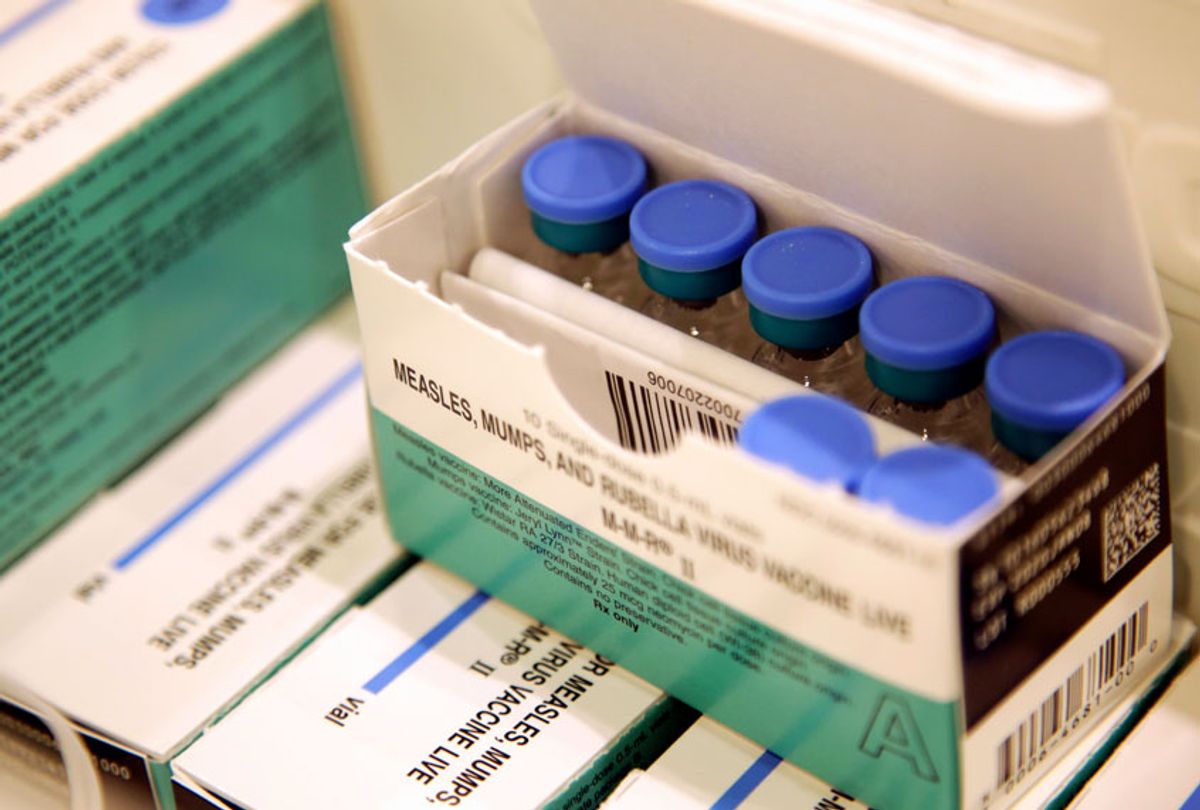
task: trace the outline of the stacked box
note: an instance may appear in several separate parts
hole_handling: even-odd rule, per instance
[[[1073,810],[1096,810],[1134,806],[1157,807],[1176,807],[1191,810],[1200,805],[1200,661],[1193,660],[1178,676],[1162,697],[1146,714],[1123,742],[1113,750],[1109,746],[1110,757],[1069,806]]]
[[[758,808],[764,810],[801,807],[816,810],[856,810],[865,807],[850,795],[823,782],[709,718],[703,716],[647,770],[632,772],[602,806],[607,810],[650,810],[661,807],[684,808]],[[1167,660],[1151,674],[1147,690],[1125,697],[1086,735],[1080,739],[1069,756],[1060,761],[1024,795],[1020,807],[1062,807],[1075,796],[1079,788],[1167,686],[1178,667],[1187,659],[1195,628],[1185,617],[1176,624]],[[1165,802],[1150,802],[1155,806],[1176,806]],[[1130,806],[1112,802],[1108,806]],[[1105,789],[1097,795],[1110,796]],[[1176,686],[1169,695],[1179,693]]]
[[[101,495],[48,540],[7,571],[0,583],[0,667],[69,716],[94,754],[109,809],[153,806],[153,792],[164,793],[170,758],[357,599],[367,597],[405,562],[402,550],[390,540],[381,513],[363,417],[365,406],[352,312],[345,306],[309,329],[224,398],[217,407],[116,487]],[[0,724],[51,771],[61,768],[44,726],[22,707],[0,702]]]
[[[1169,337],[1162,303],[1127,190],[1108,92],[1100,82],[887,9],[830,0],[786,8],[774,3],[571,1],[534,4],[572,90],[502,127],[354,227],[347,251],[363,336],[376,451],[394,533],[414,549],[596,649],[746,736],[874,807],[1006,807],[1053,766],[1118,701],[1137,690],[1166,654],[1172,611],[1162,365]],[[531,256],[534,237],[520,195],[520,166],[533,150],[556,137],[584,131],[622,137],[645,153],[657,183],[708,176],[741,186],[756,200],[766,231],[807,224],[835,225],[862,237],[874,254],[880,283],[929,273],[963,278],[984,289],[1014,329],[1077,328],[1106,339],[1124,359],[1129,381],[1114,399],[1005,491],[994,509],[948,529],[931,528],[793,476],[723,444],[762,395],[733,383],[747,375],[707,376],[704,365],[585,329],[505,295],[469,294],[459,278],[483,246]],[[663,429],[660,407],[710,427],[666,444],[631,439],[631,427]],[[931,147],[929,132],[953,134]]]
[[[685,808],[736,807],[757,808],[812,808],[816,810],[865,810],[866,806],[856,801],[852,796],[824,783],[705,716],[699,720],[645,772],[632,774],[604,804],[605,810],[627,810],[662,807]]]
[[[346,807],[444,806],[585,808],[596,806],[631,768],[647,766],[694,717],[694,713],[613,663],[429,563],[419,563],[369,603],[354,610],[184,752],[173,764],[179,800],[204,800],[215,806],[311,808]]]
[[[215,400],[229,386],[347,290],[337,247],[347,226],[366,208],[323,6],[308,0],[261,3],[195,2],[76,3],[22,0],[0,11],[0,284],[0,569],[98,490],[137,463]]]

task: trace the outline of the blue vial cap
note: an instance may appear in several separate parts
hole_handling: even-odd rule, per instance
[[[696,179],[676,182],[654,189],[642,197],[633,208],[630,220],[630,242],[641,260],[659,269],[679,273],[709,271],[740,260],[754,242],[757,225],[757,211],[751,198],[739,188],[719,181]]]
[[[767,403],[750,414],[739,431],[739,444],[752,454],[787,467],[805,477],[819,482],[834,481],[849,489],[854,489],[864,469],[876,460],[875,440],[866,420],[851,406],[835,398],[817,394],[784,397]]]
[[[847,232],[827,227],[801,227],[782,230],[766,236],[751,247],[742,263],[742,287],[748,301],[757,308],[776,317],[798,320],[814,320],[836,315],[860,305],[870,291],[873,280],[873,262],[870,252],[862,241]]]
[[[868,296],[860,311],[860,338],[866,351],[888,365],[905,370],[932,371],[963,365],[982,356],[990,346],[995,330],[995,315],[993,306],[987,295],[972,285],[954,278],[926,276],[902,279],[883,286]]]
[[[900,513],[923,522],[940,525],[951,525],[994,499],[999,491],[997,476],[984,459],[969,451],[956,447],[933,444],[924,444],[897,451],[884,457],[866,471],[862,478],[858,493],[860,497],[873,502],[888,504]]]
[[[525,161],[521,176],[524,195],[528,207],[537,215],[557,222],[578,224],[598,222],[627,214],[643,193],[647,182],[646,162],[638,150],[626,142],[606,136],[583,135],[559,138],[539,148]]]
[[[1101,340],[1074,331],[1044,331],[1024,334],[1007,342],[994,352],[986,365],[985,390],[993,411],[1019,426],[1038,430],[1069,432],[1083,422],[1121,389],[1125,381],[1124,364],[1115,350]]]
[[[851,234],[834,228],[804,227],[783,230],[767,236],[755,243],[743,259],[741,283],[750,307],[750,320],[754,329],[767,340],[789,349],[812,349],[840,345],[858,331],[858,308],[869,292],[873,281],[873,259],[865,244]]]

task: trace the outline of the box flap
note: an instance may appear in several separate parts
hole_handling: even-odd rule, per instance
[[[1133,208],[1108,91],[1103,83],[969,35],[897,11],[845,0],[535,0],[535,10],[568,81],[580,95],[601,107],[823,197],[829,201],[1165,339],[1167,329],[1157,285]]]

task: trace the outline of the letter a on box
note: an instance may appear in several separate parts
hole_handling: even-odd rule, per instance
[[[940,781],[916,721],[908,704],[894,695],[883,694],[877,705],[859,747],[865,753],[877,759],[886,751],[908,761],[917,777],[932,782]]]

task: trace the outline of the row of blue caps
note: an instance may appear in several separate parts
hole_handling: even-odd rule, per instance
[[[704,179],[678,181],[647,192],[647,164],[638,150],[622,141],[598,135],[563,137],[536,150],[523,166],[522,185],[532,216],[580,225],[629,216],[628,234],[641,265],[651,264],[659,272],[642,275],[649,281],[673,274],[712,274],[718,295],[741,283],[758,330],[771,326],[772,317],[785,323],[836,318],[859,308],[858,327],[865,350],[877,359],[904,372],[940,371],[971,363],[984,356],[995,338],[995,310],[987,295],[972,285],[954,278],[927,276],[901,279],[872,292],[875,262],[867,246],[851,233],[828,227],[789,228],[757,240],[757,209],[749,194],[727,183]],[[1063,435],[1081,423],[1124,385],[1124,365],[1115,351],[1102,341],[1070,330],[1027,333],[1006,343],[989,357],[985,387],[994,412],[1020,429]],[[740,263],[740,271],[723,280],[713,272]]]

